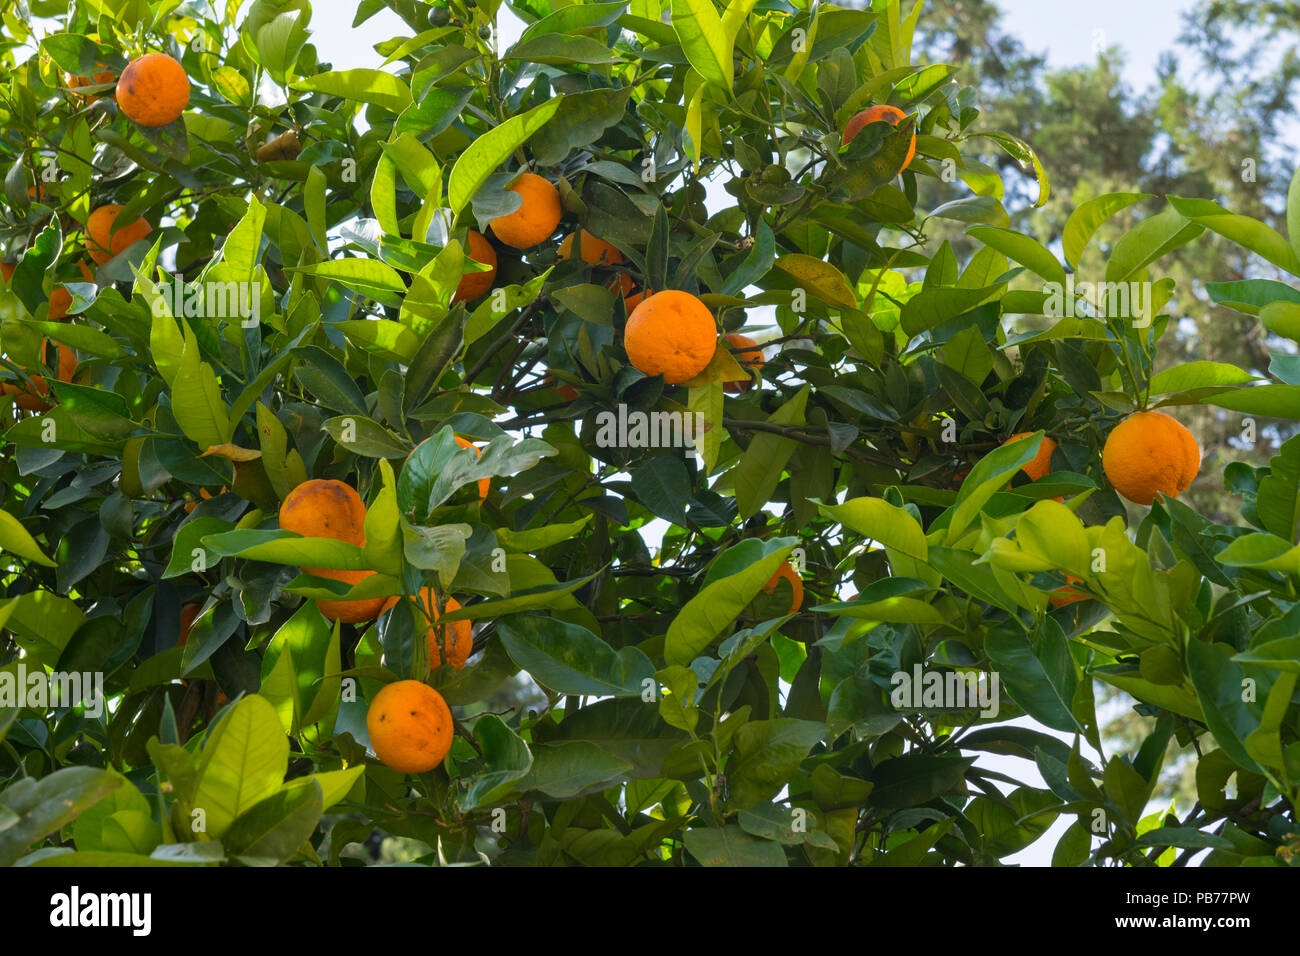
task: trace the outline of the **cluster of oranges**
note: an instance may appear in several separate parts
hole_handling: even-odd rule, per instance
[[[447,704],[435,690],[419,680],[405,680],[386,685],[371,701],[367,719],[372,747],[382,763],[401,772],[426,772],[442,762],[450,748],[453,724]],[[307,537],[328,538],[364,547],[367,509],[355,487],[334,479],[310,479],[297,486],[283,499],[279,514],[279,526]],[[440,610],[432,587],[423,587],[413,599],[421,616],[431,622],[424,636],[431,668],[447,662],[458,670],[464,667],[473,650],[472,626],[468,620],[437,624],[440,615],[458,610],[462,606],[454,597],[447,597]],[[324,618],[351,623],[371,622],[400,603],[399,595],[337,600],[317,599],[317,606]],[[375,571],[304,567],[303,572],[354,586],[375,575]],[[473,447],[458,436],[457,441],[464,447]]]
[[[111,70],[102,69],[89,76],[68,76],[68,85],[75,98],[86,100],[90,94],[75,92],[87,87],[115,84],[113,93],[121,113],[140,127],[149,128],[165,127],[179,119],[189,102],[190,84],[183,66],[168,54],[152,53],[133,59],[118,78]],[[117,220],[123,206],[107,204],[93,209],[85,224],[86,253],[97,264],[102,265],[151,233],[152,227],[142,218],[118,225]],[[19,408],[40,412],[48,411],[49,388],[44,377],[28,369],[29,384],[1,384],[0,394],[12,396]],[[50,353],[48,340],[43,340],[40,351],[42,362],[55,371],[60,382],[72,382],[78,363],[75,353],[63,343],[57,343],[57,354]],[[48,322],[66,320],[73,297],[61,284],[49,296]],[[12,279],[17,264],[0,262],[0,273],[6,285]],[[44,184],[37,184],[28,190],[33,198],[44,198]],[[78,263],[86,282],[94,282],[94,276],[84,263]],[[53,361],[45,361],[53,354]]]
[[[606,285],[616,296],[622,296],[628,317],[624,333],[624,346],[631,364],[648,376],[662,375],[666,384],[679,384],[689,381],[705,370],[713,359],[719,340],[717,323],[707,306],[696,296],[680,290],[655,291],[638,287],[626,271],[618,271]],[[530,249],[549,239],[558,227],[563,211],[558,191],[544,176],[525,171],[508,188],[521,198],[517,210],[491,220],[488,229],[502,243],[517,249]],[[466,242],[468,258],[488,268],[464,273],[455,291],[452,302],[470,302],[487,293],[493,286],[499,264],[495,247],[483,234],[469,229]],[[563,238],[556,251],[561,259],[579,258],[588,265],[609,268],[624,264],[625,256],[612,244],[582,229]],[[739,361],[748,369],[756,369],[764,363],[763,350],[755,340],[738,333],[728,333],[722,340],[738,352]],[[752,382],[725,382],[727,392],[739,393],[750,387]]]
[[[1108,481],[1119,494],[1137,504],[1150,506],[1159,494],[1173,499],[1186,490],[1197,476],[1201,463],[1200,449],[1192,433],[1177,420],[1162,412],[1142,410],[1127,417],[1111,430],[1103,447],[1102,467]],[[1021,469],[1031,481],[1037,481],[1052,472],[1051,459],[1058,445],[1051,437],[1043,436],[1036,456]],[[1067,574],[1067,585],[1052,592],[1049,603],[1058,607],[1088,599],[1090,595],[1071,586],[1083,583],[1079,578]],[[1011,435],[1003,445],[1031,436],[1030,431]]]

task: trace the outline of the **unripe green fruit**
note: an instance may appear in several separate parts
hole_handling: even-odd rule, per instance
[[[435,27],[439,27],[446,26],[450,20],[450,11],[445,7],[434,7],[430,15],[430,22]]]
[[[481,39],[488,40],[491,36],[491,28],[487,25],[482,25],[478,31],[478,35]]]

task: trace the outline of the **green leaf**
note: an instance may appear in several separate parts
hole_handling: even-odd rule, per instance
[[[884,760],[872,770],[873,789],[867,800],[871,805],[884,808],[898,808],[919,806],[955,789],[962,780],[966,771],[975,761],[975,757],[907,755]]]
[[[369,570],[362,548],[350,543],[331,538],[305,538],[293,532],[274,530],[246,529],[206,535],[202,538],[202,545],[214,554],[305,567],[357,570]]]
[[[558,799],[569,799],[583,793],[603,789],[616,783],[632,771],[631,764],[587,741],[569,741],[561,743],[534,745],[532,765],[526,773],[502,789],[514,793],[537,791]],[[489,798],[494,802],[500,802],[506,794],[499,790]]]
[[[564,694],[625,697],[640,696],[648,686],[653,687],[654,667],[650,660],[640,649],[630,646],[616,650],[591,631],[557,618],[520,614],[498,619],[497,629],[502,641],[513,660],[543,686]]]
[[[735,823],[720,828],[702,827],[685,830],[682,839],[687,850],[703,867],[784,867],[788,865],[785,853],[780,844],[770,840],[753,837]]]
[[[448,190],[448,202],[453,214],[458,217],[482,185],[504,160],[527,141],[539,129],[550,121],[560,106],[561,98],[556,97],[522,114],[512,116],[503,123],[475,139],[459,156],[451,172]]]
[[[1259,721],[1242,699],[1244,671],[1221,646],[1194,639],[1187,642],[1186,656],[1188,673],[1204,713],[1204,720],[1220,747],[1240,766],[1254,773],[1260,773],[1260,768],[1247,751],[1243,741],[1259,726]]]
[[[621,58],[604,43],[588,37],[578,36],[545,35],[522,41],[514,45],[501,56],[502,61],[514,60],[552,65],[562,65],[571,63],[594,64],[612,64],[621,62]]]
[[[1191,222],[1199,224],[1243,247],[1293,275],[1300,275],[1300,259],[1286,239],[1269,226],[1250,217],[1233,213],[1209,200],[1169,196],[1168,200],[1172,208]]]
[[[401,296],[406,292],[406,285],[397,271],[377,260],[365,258],[344,258],[285,269],[290,272],[296,271],[333,280],[386,306],[397,307],[402,304]]]
[[[1300,386],[1290,385],[1261,385],[1205,397],[1204,403],[1250,414],[1289,419],[1300,417]]]
[[[458,778],[455,783],[457,804],[463,813],[487,804],[490,796],[497,791],[510,791],[510,785],[528,773],[533,763],[533,756],[526,743],[517,735],[496,715],[484,714],[473,725],[473,735],[482,753],[483,770]]]
[[[172,413],[185,435],[202,450],[229,441],[231,429],[227,408],[222,398],[218,379],[211,366],[200,360],[200,346],[192,329],[186,326],[182,353],[171,385],[172,391]]]
[[[521,40],[528,40],[540,36],[551,34],[567,34],[590,28],[606,26],[618,20],[628,6],[626,0],[616,0],[616,2],[596,2],[562,6],[528,26],[521,35]]]
[[[222,838],[222,842],[229,854],[271,864],[284,863],[295,855],[310,838],[320,820],[323,810],[323,792],[319,783],[313,781],[309,785],[286,788],[258,802],[234,820]]]
[[[0,829],[0,866],[11,866],[37,840],[68,825],[80,815],[123,784],[124,778],[113,771],[87,767],[65,767],[40,778],[24,777],[8,785],[0,794],[0,807],[9,811],[7,825]]]
[[[885,547],[894,575],[917,578],[937,585],[939,577],[928,564],[928,545],[923,528],[911,513],[880,498],[861,497],[848,500],[842,505],[818,505],[821,511],[862,537],[877,541]]]
[[[49,567],[53,567],[57,564],[46,555],[31,535],[15,517],[6,511],[0,510],[0,549],[21,558]]]
[[[851,286],[841,271],[832,264],[808,255],[792,253],[781,256],[775,260],[774,265],[792,276],[800,286],[805,286],[814,296],[830,305],[856,309],[859,304]]]
[[[745,569],[709,583],[680,610],[669,626],[665,640],[664,655],[668,664],[687,665],[711,643],[713,639],[731,625],[773,575],[797,543],[797,539],[786,537],[763,542],[764,556]]]
[[[198,769],[198,781],[193,800],[193,807],[205,811],[207,835],[220,839],[238,816],[279,790],[288,764],[289,744],[279,719],[270,702],[261,696],[253,695],[242,699],[226,711],[206,737]]]
[[[1127,280],[1148,264],[1195,238],[1204,231],[1204,226],[1187,220],[1173,207],[1138,223],[1112,246],[1105,273],[1105,282],[1121,282]]]
[[[967,235],[1002,253],[1047,280],[1064,286],[1066,279],[1064,268],[1047,248],[1031,237],[1010,229],[993,226],[975,226],[967,229]]]
[[[319,92],[381,107],[395,113],[399,113],[410,105],[412,100],[410,89],[400,78],[387,71],[371,69],[354,69],[343,71],[332,71],[293,81],[290,85],[292,89],[314,92]]]
[[[787,785],[808,753],[821,740],[827,726],[819,722],[780,718],[766,721],[752,721],[741,726],[735,733],[733,755],[727,759],[726,769],[729,803],[732,808],[743,809],[768,801]]]
[[[1070,213],[1063,230],[1062,245],[1066,261],[1077,268],[1083,252],[1102,223],[1118,212],[1142,200],[1151,198],[1151,194],[1135,193],[1108,193],[1083,202]]]
[[[671,21],[689,63],[709,83],[731,90],[733,78],[732,50],[718,13],[711,0],[670,0]]]
[[[1231,364],[1208,361],[1195,361],[1176,365],[1153,376],[1149,383],[1149,392],[1154,395],[1208,386],[1240,384],[1256,380],[1258,377]]]
[[[1300,635],[1263,642],[1245,651],[1234,655],[1231,660],[1240,664],[1249,664],[1294,673],[1300,674]]]
[[[337,443],[351,453],[370,458],[386,459],[403,458],[412,450],[402,439],[372,419],[363,416],[345,415],[329,418],[321,425]]]
[[[985,650],[1007,693],[1016,704],[1041,723],[1059,730],[1076,732],[1080,730],[1070,707],[1077,681],[1077,675],[1064,633],[1051,619],[1045,619],[1033,641],[1018,626],[1006,625],[990,628],[985,637]]]
[[[733,477],[740,516],[746,518],[755,514],[770,498],[779,483],[782,472],[798,445],[795,440],[772,432],[755,432],[733,473]],[[767,418],[768,423],[782,425],[803,425],[805,418],[805,411],[810,387],[806,385]]]

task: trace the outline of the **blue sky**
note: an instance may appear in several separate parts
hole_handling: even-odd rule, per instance
[[[1143,88],[1154,81],[1156,64],[1160,54],[1174,46],[1174,39],[1182,29],[1182,13],[1195,5],[1193,0],[1091,0],[1087,4],[1061,2],[1057,0],[1001,0],[1000,6],[1004,13],[1002,24],[1006,31],[1019,38],[1029,51],[1046,53],[1051,69],[1082,65],[1095,59],[1094,32],[1099,30],[1105,46],[1118,45],[1126,52],[1125,78],[1136,88]]]

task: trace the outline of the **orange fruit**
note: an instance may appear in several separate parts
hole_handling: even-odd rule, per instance
[[[330,479],[311,479],[295,487],[284,500],[279,510],[279,524],[282,529],[293,531],[306,537],[324,537],[344,541],[360,547],[365,544],[364,527],[366,507],[356,490],[344,482]],[[303,568],[304,572],[323,577],[334,577],[335,569]],[[340,574],[361,573],[340,571]]]
[[[562,213],[560,198],[556,188],[542,176],[529,172],[524,172],[509,189],[520,195],[523,201],[520,207],[513,212],[492,220],[490,226],[495,236],[501,241],[515,248],[524,249],[530,248],[549,238],[558,226]]]
[[[1031,480],[1035,481],[1045,476],[1051,472],[1050,458],[1057,447],[1056,442],[1045,434],[1040,443],[1037,455],[1021,469]],[[1033,432],[1024,432],[1014,434],[1004,441],[1003,445],[1011,443],[1030,436]]]
[[[759,369],[764,363],[764,354],[762,349],[755,340],[742,334],[732,332],[723,336],[724,341],[738,351],[737,359],[747,371]],[[747,390],[752,386],[752,381],[725,382],[723,386],[724,392],[738,394]]]
[[[576,387],[568,383],[557,384],[556,381],[552,375],[548,374],[542,379],[541,385],[544,387],[550,387],[555,389],[563,400],[570,402],[576,400],[579,394]]]
[[[86,222],[86,243],[88,254],[98,264],[103,265],[135,243],[151,233],[152,227],[142,218],[114,230],[114,225],[123,207],[116,204],[107,204],[92,211]]]
[[[199,495],[201,500],[210,500],[216,496],[211,493],[205,488],[200,488]],[[201,501],[188,501],[184,506],[185,512],[192,513]],[[227,490],[224,485],[216,495],[226,494]]]
[[[1076,602],[1090,599],[1090,595],[1071,587],[1067,585],[1054,590],[1049,597],[1049,603],[1054,607],[1061,607]],[[1068,584],[1076,584],[1083,583],[1081,578],[1066,574]]]
[[[625,313],[629,315],[644,299],[647,294],[653,294],[645,289],[638,289],[633,279],[625,273],[620,273],[616,278],[607,283],[606,287],[617,296],[620,294],[624,297]]]
[[[194,602],[183,606],[180,612],[180,634],[178,646],[184,646],[189,638],[194,623],[202,608],[200,603]]]
[[[323,616],[330,620],[337,620],[346,623],[357,623],[373,620],[381,614],[389,600],[387,596],[352,600],[339,600],[317,599],[317,606]],[[367,570],[319,569],[313,570],[304,568],[304,570],[321,577],[344,582],[353,586],[374,575],[375,571]]]
[[[471,621],[454,621],[448,625],[434,625],[427,628],[427,643],[430,668],[441,666],[443,659],[441,649],[444,644],[448,648],[450,663],[458,670],[463,668],[473,649],[473,638]],[[423,587],[418,596],[422,606],[421,612],[436,621],[440,616],[434,600],[434,593],[432,587]],[[447,597],[444,602],[444,612],[459,610],[462,606],[454,597]],[[393,597],[388,606],[395,604],[398,599]]]
[[[647,376],[663,375],[666,384],[678,384],[692,379],[707,367],[717,347],[717,326],[712,314],[697,296],[679,290],[666,290],[645,298],[629,315],[624,332],[624,344],[630,363]]]
[[[891,105],[881,104],[866,109],[854,115],[846,124],[842,141],[847,146],[863,128],[871,123],[885,121],[895,126],[907,116],[903,111]],[[916,148],[916,135],[914,130],[911,142],[900,172],[912,163]]]
[[[72,89],[94,85],[101,85],[115,82],[116,74],[106,68],[94,73],[91,77],[71,75],[68,76],[68,86]],[[87,100],[91,98],[88,94],[77,93],[77,97],[82,100]],[[113,91],[102,91],[98,96],[110,95]],[[102,63],[97,63],[96,67],[107,67]]]
[[[583,262],[593,265],[613,265],[624,261],[623,255],[615,246],[594,236],[584,229],[580,229],[580,256]],[[574,241],[574,234],[568,234],[561,243],[558,251],[561,258],[571,258]]]
[[[479,496],[481,500],[485,500],[490,490],[490,478],[483,478],[478,481]],[[462,448],[474,448],[476,455],[481,455],[481,450],[465,439],[458,436],[454,436],[456,443]]]
[[[430,771],[442,763],[451,749],[454,730],[452,715],[445,701],[437,691],[420,681],[402,680],[387,684],[376,694],[367,711],[366,723],[372,749],[385,766],[402,773],[421,773]]]
[[[786,580],[792,588],[792,599],[789,613],[793,614],[802,607],[804,593],[803,584],[801,578],[789,561],[785,561],[777,570],[764,586],[763,591],[768,594],[774,594],[781,580]]]
[[[471,301],[478,298],[491,289],[497,273],[497,256],[495,250],[485,237],[476,231],[469,229],[467,238],[468,256],[474,261],[491,266],[490,271],[470,272],[465,273],[459,283],[453,297],[452,302]]]
[[[41,412],[48,411],[51,406],[43,397],[49,395],[49,387],[42,375],[31,375],[31,390],[24,384],[6,384],[0,387],[0,394],[13,395],[19,408]],[[56,369],[58,380],[64,382],[70,382],[74,376],[78,361],[74,352],[63,343],[55,343],[57,347],[57,357],[52,366]],[[42,339],[41,354],[48,361],[47,347],[51,344],[49,339]]]
[[[166,126],[179,119],[189,102],[190,84],[184,68],[177,60],[164,53],[150,53],[135,59],[126,67],[117,83],[116,98],[122,113],[139,126],[150,128]]]
[[[1108,480],[1118,493],[1137,504],[1150,505],[1158,493],[1174,498],[1187,488],[1198,474],[1200,466],[1200,449],[1191,432],[1174,418],[1162,412],[1144,411],[1131,415],[1114,428],[1107,437],[1102,453],[1102,466]]]
[[[50,295],[48,317],[48,321],[58,321],[67,317],[69,309],[72,303],[72,294],[61,285],[55,288]]]
[[[0,276],[3,276],[4,283],[7,284],[11,281],[18,263],[6,262],[0,262]]]

